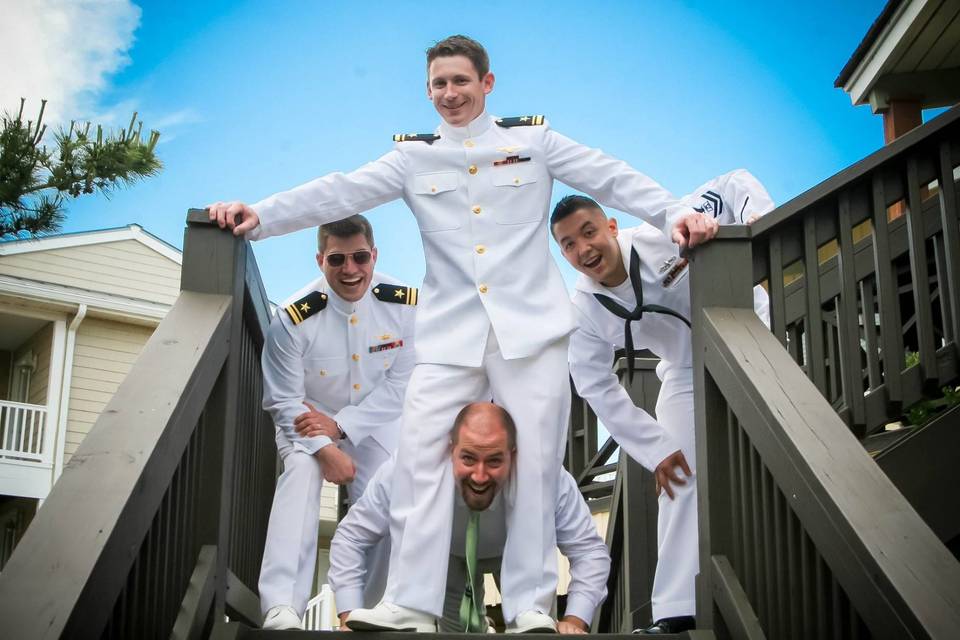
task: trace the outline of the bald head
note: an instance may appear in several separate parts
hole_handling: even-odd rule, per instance
[[[506,439],[506,445],[509,450],[516,450],[516,426],[510,414],[502,407],[491,402],[476,402],[465,405],[458,414],[454,422],[450,437],[452,445],[456,446],[459,442],[461,429],[468,424],[471,431],[478,431],[492,434],[502,430]]]
[[[510,415],[503,408],[491,403],[473,403],[464,407],[457,416],[451,433],[453,474],[465,503],[470,510],[481,511],[489,507],[496,495],[508,480],[512,468],[516,439],[516,428]]]

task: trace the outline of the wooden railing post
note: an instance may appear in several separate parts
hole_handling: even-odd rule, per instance
[[[222,620],[225,615],[228,562],[230,547],[230,523],[233,487],[233,470],[238,399],[239,361],[235,353],[241,338],[246,260],[249,249],[247,242],[210,223],[204,210],[191,209],[188,213],[184,241],[184,254],[181,279],[181,290],[228,295],[233,301],[230,318],[229,337],[230,351],[210,398],[204,416],[206,445],[203,449],[198,536],[200,545],[214,545],[216,549],[213,612],[214,620]]]
[[[697,621],[700,628],[715,629],[715,620],[710,573],[711,559],[715,553],[727,553],[731,546],[726,527],[710,527],[714,523],[730,517],[729,493],[726,489],[730,486],[729,477],[727,445],[724,438],[711,438],[711,434],[720,433],[726,418],[725,404],[704,366],[704,342],[702,328],[702,310],[712,306],[753,308],[753,271],[751,233],[749,226],[722,227],[715,239],[690,252],[691,319],[693,334],[693,347],[698,501],[700,558],[700,573],[697,580]]]

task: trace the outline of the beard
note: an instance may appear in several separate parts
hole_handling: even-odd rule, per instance
[[[481,492],[477,492],[470,486],[468,482],[464,481],[460,485],[461,494],[465,504],[471,511],[483,511],[490,507],[497,493],[497,488],[495,484],[491,483],[487,485],[485,490]]]

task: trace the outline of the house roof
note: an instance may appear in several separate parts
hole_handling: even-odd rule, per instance
[[[842,88],[858,65],[863,61],[867,53],[896,12],[903,0],[888,0],[880,14],[872,24],[854,52],[841,71],[834,84],[835,88]]]
[[[889,0],[835,81],[835,85],[848,93],[854,105],[869,104],[875,112],[884,111],[894,100],[918,103],[922,109],[954,105],[960,100],[960,4],[953,0]]]
[[[0,256],[11,255],[62,248],[82,246],[127,240],[136,240],[176,263],[182,266],[182,254],[180,250],[147,231],[135,223],[126,226],[97,230],[56,234],[33,238],[0,241]]]

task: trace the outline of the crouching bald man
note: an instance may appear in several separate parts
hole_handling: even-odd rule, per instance
[[[499,572],[506,536],[507,524],[503,493],[510,480],[516,452],[516,426],[507,411],[492,403],[474,403],[463,408],[456,418],[450,437],[453,472],[458,495],[455,500],[451,541],[448,549],[432,548],[423,550],[423,562],[431,562],[438,552],[449,553],[445,599],[439,630],[446,632],[483,632],[488,628],[483,601],[483,574]],[[594,612],[605,597],[610,564],[609,555],[573,477],[561,468],[555,507],[557,546],[570,561],[572,579],[569,586],[565,616],[557,623],[558,633],[586,633]],[[361,498],[340,523],[331,544],[328,580],[334,592],[341,621],[354,630],[365,630],[363,623],[346,620],[350,610],[376,603],[376,595],[364,590],[368,575],[364,559],[370,548],[389,539],[389,514],[393,467],[392,459],[380,467]],[[545,629],[516,629],[522,631],[553,632],[553,627]]]
[[[358,501],[371,475],[396,450],[404,391],[415,361],[413,340],[414,314],[417,291],[374,271],[377,255],[371,224],[360,214],[319,228],[317,262],[323,274],[284,303],[271,323],[263,349],[264,407],[275,421],[277,449],[283,463],[283,473],[278,480],[269,522],[259,583],[265,629],[299,628],[314,578],[322,480],[347,485],[350,502]],[[384,582],[390,553],[385,549],[370,551],[371,583]]]
[[[619,444],[631,457],[655,474],[659,498],[658,531],[658,563],[652,593],[653,625],[636,632],[650,634],[678,633],[695,627],[695,577],[698,571],[698,536],[690,300],[687,260],[679,256],[676,246],[649,224],[623,230],[591,198],[569,195],[557,204],[551,216],[551,230],[566,260],[581,274],[573,295],[577,327],[570,340],[568,365],[576,388]],[[718,177],[683,199],[686,203],[722,222],[751,222],[774,207],[767,193],[754,177],[742,170]],[[611,368],[613,351],[625,348],[631,379],[635,349],[646,348],[662,359],[656,370],[661,382],[654,418],[635,405]],[[754,291],[755,312],[769,324],[767,294],[758,286]]]

